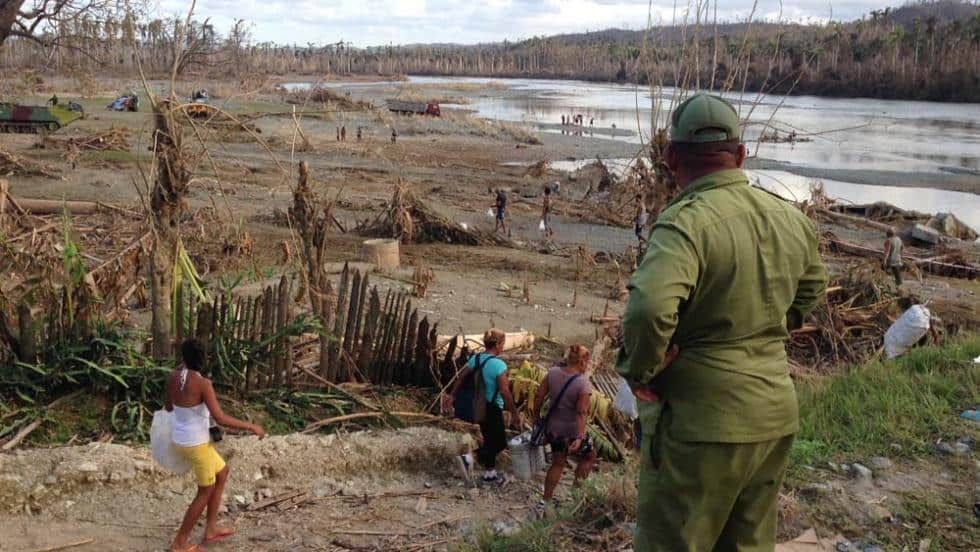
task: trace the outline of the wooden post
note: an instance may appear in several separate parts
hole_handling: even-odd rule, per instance
[[[263,298],[263,313],[262,330],[260,338],[263,342],[274,333],[276,307],[275,304],[275,295],[272,286],[267,286]],[[264,373],[260,373],[261,389],[269,388],[274,376],[272,372],[272,366],[274,345],[270,343],[263,352],[264,364],[266,369]]]
[[[416,358],[416,346],[418,327],[418,310],[414,308],[408,320],[408,330],[403,351],[403,363],[405,375],[405,381],[417,385],[422,385],[421,380],[421,376],[417,369]]]
[[[7,218],[9,185],[6,179],[0,179],[0,231],[6,231],[8,225]]]
[[[319,370],[321,377],[329,380],[328,376],[329,368],[329,355],[331,340],[330,332],[332,327],[335,310],[336,295],[332,287],[332,283],[327,281],[325,285],[325,289],[320,297],[319,312],[320,319],[322,323],[322,332],[320,338],[320,347]]]
[[[396,368],[398,373],[397,377],[399,384],[413,384],[412,373],[410,361],[411,357],[407,350],[407,343],[409,335],[411,331],[410,319],[412,311],[412,304],[410,298],[406,302],[399,325],[400,327],[399,338],[397,342],[397,347],[394,355]]]
[[[344,326],[347,303],[347,299],[350,283],[350,268],[346,263],[342,272],[338,289],[336,312],[333,329],[333,339],[330,346],[330,353],[328,363],[328,372],[327,381],[336,382],[340,372],[338,359],[342,344],[340,341],[343,337]]]
[[[435,380],[436,375],[432,373],[431,366],[435,359],[435,354],[438,335],[438,323],[434,323],[430,328],[428,338],[425,345],[426,349],[426,354],[424,360],[424,365],[425,373],[429,374],[429,379],[432,380],[433,385],[439,384],[440,389],[443,384],[441,380],[447,380],[446,375],[441,375],[439,381]],[[455,368],[453,373],[455,373]]]
[[[374,384],[380,384],[383,382],[384,372],[384,361],[383,350],[384,344],[387,338],[387,328],[388,314],[391,308],[393,294],[389,288],[386,293],[386,297],[382,307],[379,312],[378,324],[378,328],[375,341],[375,346],[373,350],[373,370],[376,372]]]
[[[355,323],[352,337],[351,338],[351,345],[349,350],[352,358],[355,357],[360,350],[360,345],[362,325],[364,314],[367,309],[365,304],[367,300],[368,274],[366,273],[362,276],[361,287],[358,294],[358,306],[355,315]],[[366,377],[366,373],[367,367],[362,364],[360,360],[356,360],[362,376]]]
[[[345,353],[340,356],[340,364],[344,369],[338,371],[338,379],[345,381],[353,381],[354,367],[351,363],[352,352],[356,344],[352,343],[354,338],[353,334],[358,310],[358,302],[360,298],[361,274],[359,270],[355,270],[353,280],[348,311],[346,317],[346,321],[342,346],[341,350]]]
[[[364,334],[361,341],[360,350],[358,357],[358,363],[367,380],[372,383],[376,383],[376,374],[373,368],[373,356],[374,342],[380,319],[380,308],[381,310],[380,297],[376,287],[372,289],[366,316],[364,322]]]
[[[285,335],[280,340],[277,358],[278,362],[276,368],[276,384],[281,385],[291,383],[292,361],[292,355],[290,339]],[[278,302],[278,330],[281,331],[289,324],[290,308],[290,283],[284,274],[280,280]]]
[[[30,364],[34,364],[37,360],[37,346],[34,322],[30,307],[25,302],[21,302],[17,307],[19,328],[19,341],[20,349],[17,355],[21,361]]]
[[[399,318],[402,307],[402,303],[406,296],[404,293],[399,293],[397,297],[389,318],[389,337],[385,347],[384,356],[386,364],[385,379],[385,385],[391,385],[393,381],[394,371],[396,362],[394,353],[397,348],[399,336]]]

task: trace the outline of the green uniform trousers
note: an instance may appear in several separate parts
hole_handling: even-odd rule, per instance
[[[756,443],[685,442],[672,439],[669,432],[671,413],[668,405],[657,420],[643,420],[644,424],[654,423],[655,431],[643,436],[639,482],[638,515],[634,549],[639,552],[773,551],[775,544],[778,508],[777,499],[788,462],[793,435]]]

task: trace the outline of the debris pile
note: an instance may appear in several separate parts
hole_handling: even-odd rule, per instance
[[[7,176],[40,176],[50,178],[60,178],[58,171],[54,168],[39,162],[33,161],[15,154],[0,146],[0,175]]]
[[[535,163],[527,168],[524,175],[534,178],[538,178],[538,179],[546,177],[548,173],[550,162],[546,158]]]
[[[812,138],[805,136],[800,136],[794,131],[788,132],[781,135],[777,129],[774,129],[770,132],[763,131],[758,138],[758,142],[763,143],[794,143],[813,142]]]
[[[129,142],[129,132],[123,128],[111,127],[108,131],[94,134],[84,137],[71,137],[66,142],[66,148],[70,149],[75,148],[81,151],[128,151],[132,148]]]
[[[455,222],[435,212],[422,201],[408,188],[402,185],[396,185],[394,193],[382,212],[373,220],[364,221],[355,229],[357,233],[368,236],[397,239],[406,244],[440,242],[462,245],[511,246],[515,244],[503,235],[485,231]]]
[[[804,365],[820,373],[827,372],[836,366],[856,365],[867,361],[878,354],[883,344],[883,337],[895,318],[904,311],[903,302],[914,301],[914,297],[904,298],[892,291],[883,274],[868,268],[852,268],[849,272],[829,284],[826,301],[817,307],[805,325],[792,333],[789,343],[790,358],[798,365]]]
[[[938,213],[932,217],[925,223],[927,227],[933,228],[946,236],[961,240],[969,241],[973,241],[980,237],[976,231],[961,221],[951,213]]]
[[[361,100],[355,100],[348,94],[343,94],[333,89],[323,86],[315,85],[311,88],[306,90],[298,89],[292,91],[285,95],[285,102],[296,105],[323,104],[338,107],[342,109],[373,110],[375,107],[372,103]]]

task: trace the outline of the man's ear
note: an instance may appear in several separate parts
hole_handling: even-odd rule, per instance
[[[736,167],[741,168],[747,155],[746,148],[744,144],[739,144],[738,149],[736,155]]]

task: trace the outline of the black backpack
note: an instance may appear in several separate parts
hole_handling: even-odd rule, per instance
[[[499,385],[496,386],[495,393],[489,401],[485,398],[485,380],[482,375],[482,370],[488,361],[498,357],[484,353],[480,353],[481,357],[478,357],[475,368],[473,372],[474,377],[473,384],[473,417],[475,423],[481,423],[486,419],[487,405],[491,403],[495,403],[500,393]]]

